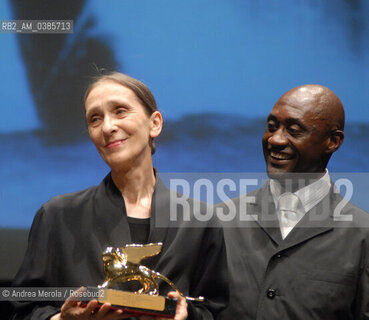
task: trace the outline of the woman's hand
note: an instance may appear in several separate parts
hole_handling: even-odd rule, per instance
[[[171,298],[177,299],[176,313],[175,314],[174,320],[186,320],[188,316],[187,307],[187,303],[186,298],[179,293],[175,291],[172,291],[168,293],[168,297]],[[138,319],[143,320],[168,320],[167,318],[157,317],[153,317],[143,316]]]
[[[98,304],[97,300],[93,300],[89,301],[87,305],[81,301],[77,301],[73,296],[70,296],[61,307],[61,313],[57,314],[50,318],[50,320],[111,320],[124,319],[130,317],[128,314],[124,315],[122,310],[111,309],[111,303],[105,303],[98,308]],[[78,289],[77,288],[76,292],[82,292],[87,289],[82,287]]]
[[[188,316],[187,307],[187,303],[186,298],[179,293],[175,291],[173,291],[168,293],[168,297],[171,298],[177,299],[176,313],[175,316],[174,320],[186,320]]]

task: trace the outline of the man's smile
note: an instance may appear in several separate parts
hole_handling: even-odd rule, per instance
[[[269,153],[270,158],[274,159],[275,160],[290,160],[294,157],[292,155],[287,153],[281,152],[270,150]]]

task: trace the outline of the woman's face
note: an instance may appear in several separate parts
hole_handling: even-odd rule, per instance
[[[160,134],[162,123],[161,114],[157,111],[150,116],[146,113],[145,109],[133,91],[116,82],[110,80],[106,80],[96,84],[88,95],[85,104],[86,119],[87,121],[89,134],[98,151],[106,163],[113,169],[117,169],[128,166],[133,166],[146,157],[151,157],[150,139],[154,138]]]

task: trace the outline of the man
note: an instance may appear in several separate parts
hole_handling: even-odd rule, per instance
[[[338,97],[328,88],[318,85],[305,85],[289,91],[278,100],[268,117],[266,130],[262,140],[264,154],[269,180],[262,188],[241,197],[219,205],[216,211],[225,214],[235,208],[239,216],[242,210],[251,218],[225,225],[225,234],[231,281],[230,286],[231,294],[230,305],[221,316],[221,320],[246,319],[295,319],[369,319],[369,215],[341,197],[331,181],[326,167],[331,156],[341,146],[344,136],[344,109]]]

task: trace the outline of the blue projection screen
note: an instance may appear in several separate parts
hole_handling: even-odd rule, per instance
[[[6,257],[17,265],[24,249],[27,232],[38,209],[53,196],[83,189],[99,183],[109,171],[89,139],[84,119],[83,94],[91,76],[96,74],[96,69],[118,70],[141,80],[148,85],[154,94],[165,121],[164,131],[158,141],[153,164],[162,172],[264,172],[265,168],[260,141],[265,128],[265,120],[272,106],[285,91],[303,84],[322,84],[333,90],[341,99],[346,109],[345,143],[328,165],[331,172],[369,173],[367,137],[369,133],[368,103],[369,99],[369,1],[336,0],[333,8],[332,2],[301,0],[271,1],[237,0],[225,1],[203,0],[176,0],[98,1],[70,0],[51,3],[39,0],[0,1],[1,19],[51,20],[73,20],[73,34],[38,34],[0,33],[0,67],[2,78],[0,89],[2,100],[0,123],[0,139],[2,150],[0,158],[0,232],[2,240],[1,258]],[[369,206],[365,197],[356,196],[356,203],[368,211]],[[13,244],[14,239],[25,239],[15,252],[7,251]],[[1,279],[10,279],[14,271],[0,270]],[[368,184],[362,184],[360,194],[367,194]]]

